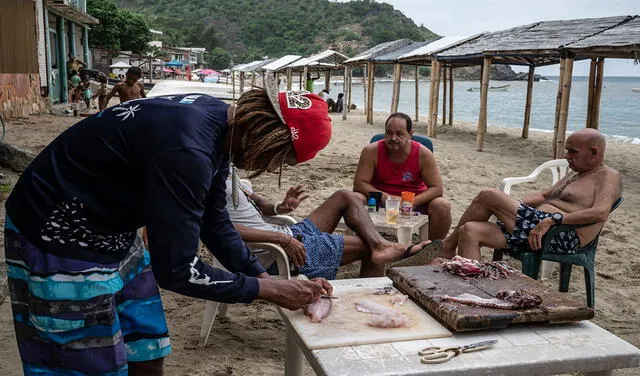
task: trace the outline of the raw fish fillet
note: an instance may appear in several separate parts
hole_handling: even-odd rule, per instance
[[[517,304],[496,298],[491,298],[489,299],[480,297],[476,295],[467,293],[464,293],[455,297],[445,295],[441,298],[445,301],[450,301],[470,305],[481,307],[493,308],[506,309],[516,309],[518,308]]]
[[[305,315],[309,316],[311,322],[315,323],[319,323],[330,314],[332,306],[332,299],[320,298],[319,299],[303,308]]]
[[[372,301],[361,299],[356,302],[356,308],[358,311],[372,314],[370,319],[367,324],[373,327],[390,328],[407,327],[409,323],[408,317],[398,310],[393,308],[390,308]]]
[[[397,308],[404,304],[407,300],[409,296],[402,294],[398,294],[390,296],[389,302],[391,303],[394,308]]]

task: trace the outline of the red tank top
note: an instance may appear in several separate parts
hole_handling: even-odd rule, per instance
[[[426,190],[427,187],[421,178],[419,156],[420,144],[412,140],[410,153],[407,159],[403,163],[399,164],[390,161],[387,155],[385,140],[377,141],[378,150],[377,157],[377,164],[371,184],[378,189],[393,195],[400,196],[402,191],[414,192],[416,195]]]

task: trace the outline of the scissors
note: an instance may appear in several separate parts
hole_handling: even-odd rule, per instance
[[[499,340],[488,340],[463,346],[447,348],[435,347],[428,347],[421,350],[417,353],[421,356],[421,362],[425,364],[430,364],[443,363],[460,354],[466,352],[478,350],[486,348],[496,344]]]

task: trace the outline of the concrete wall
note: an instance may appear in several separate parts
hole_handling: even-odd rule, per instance
[[[36,73],[17,74],[0,74],[0,112],[4,118],[19,117],[23,117],[34,114],[48,113],[51,112],[51,105],[49,99],[41,96],[40,89],[40,75]]]

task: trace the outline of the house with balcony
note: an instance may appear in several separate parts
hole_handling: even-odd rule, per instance
[[[76,57],[90,65],[88,34],[89,26],[100,23],[97,19],[86,13],[86,0],[2,0],[2,8],[0,12],[0,112],[5,117],[21,116],[48,111],[52,103],[64,103],[68,101],[67,73],[66,64],[68,53],[73,53]]]

